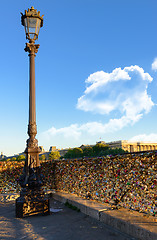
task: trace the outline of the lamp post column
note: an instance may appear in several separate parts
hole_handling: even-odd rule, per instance
[[[32,46],[29,45],[31,44],[27,44],[27,48],[25,50],[29,52],[30,62],[30,71],[29,76],[30,74],[29,96],[29,127],[32,123],[32,125],[36,125],[36,114],[35,97],[35,52],[36,54],[39,46],[37,45],[32,44]],[[32,134],[28,132],[29,136]]]
[[[35,54],[38,52],[39,44],[34,44],[33,40],[28,43],[26,43],[26,46],[25,51],[29,53],[29,67],[30,65],[29,80],[29,117],[28,132],[29,138],[27,141],[27,146],[25,151],[26,153],[26,168],[28,172],[28,166],[30,166],[30,168],[36,168],[40,166],[39,157],[39,153],[40,151],[38,147],[38,142],[36,138],[35,137],[37,133],[36,118],[36,110],[35,91]]]

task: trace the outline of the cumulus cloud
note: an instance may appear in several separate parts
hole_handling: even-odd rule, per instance
[[[152,64],[152,70],[157,71],[157,58],[155,58],[154,62]]]
[[[157,133],[153,133],[149,134],[148,135],[146,134],[141,134],[133,137],[128,141],[133,141],[134,142],[138,141],[149,142],[157,142]]]
[[[67,127],[57,129],[53,127],[44,133],[43,136],[48,136],[55,139],[55,142],[63,142],[63,140],[67,141],[72,138],[77,144],[84,142],[87,137],[89,142],[90,136],[101,136],[102,133],[107,133],[116,131],[121,129],[129,125],[132,125],[141,119],[144,115],[150,111],[154,104],[147,92],[148,84],[153,80],[151,76],[147,73],[145,73],[143,69],[135,65],[136,66],[125,67],[124,69],[118,68],[114,69],[111,73],[109,73],[102,71],[96,72],[92,74],[87,78],[85,82],[86,86],[84,93],[78,100],[77,105],[77,109],[98,114],[104,115],[104,117],[107,113],[110,118],[109,122],[105,122],[105,117],[103,122],[89,122],[82,124],[73,124]],[[114,118],[116,112],[120,117],[118,118]]]
[[[147,92],[147,88],[149,83],[153,80],[151,76],[147,73],[145,73],[143,69],[136,65],[135,66],[125,67],[124,69],[118,68],[114,69],[111,73],[107,73],[102,71],[91,74],[86,80],[86,88],[84,93],[78,100],[77,104],[77,108],[81,110],[105,115],[113,112],[117,112],[121,114],[121,118],[117,119],[112,119],[103,126],[109,128],[114,131],[123,128],[129,124],[133,124],[138,121],[142,117],[144,113],[148,113],[151,109],[154,104],[151,99]]]
[[[101,114],[108,114],[113,111],[117,110],[123,113],[125,112],[128,116],[132,113],[132,117],[144,111],[149,112],[149,111],[153,105],[153,103],[147,93],[147,89],[148,83],[152,81],[152,77],[147,73],[145,73],[143,69],[138,66],[130,66],[123,69],[119,68],[114,69],[112,73],[107,73],[102,71],[91,74],[86,80],[86,88],[84,93],[78,100],[77,104],[77,108],[84,111],[88,111]],[[141,103],[144,101],[144,104]]]

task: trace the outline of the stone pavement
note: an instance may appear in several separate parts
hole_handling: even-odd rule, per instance
[[[51,209],[52,213],[48,216],[36,216],[19,219],[15,218],[15,201],[5,202],[0,202],[0,240],[14,240],[12,239],[21,240],[19,239],[30,240],[34,239],[43,240],[131,240],[135,239],[130,236],[112,228],[97,220],[80,212],[78,212],[67,207],[64,204],[53,199],[51,199]]]

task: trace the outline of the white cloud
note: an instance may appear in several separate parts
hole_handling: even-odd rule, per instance
[[[152,70],[157,71],[157,58],[155,58],[154,62],[152,64]]]
[[[134,142],[138,141],[153,142],[157,142],[157,133],[152,133],[150,134],[146,135],[148,134],[143,134],[132,137],[129,141],[133,141]]]
[[[84,93],[78,100],[77,104],[77,108],[81,110],[95,113],[104,115],[108,114],[111,119],[107,122],[89,122],[82,124],[73,124],[67,127],[57,129],[53,127],[41,135],[43,139],[54,139],[56,145],[62,142],[66,142],[68,146],[70,140],[70,146],[72,141],[79,145],[79,144],[84,143],[89,143],[91,138],[94,136],[98,139],[102,134],[116,131],[121,129],[129,125],[132,125],[141,119],[144,115],[150,111],[154,104],[151,99],[147,92],[147,88],[149,83],[153,80],[151,76],[147,73],[145,73],[143,69],[135,65],[136,66],[125,67],[124,69],[118,68],[114,69],[111,73],[107,73],[102,71],[91,74],[86,80],[85,82],[87,85]],[[115,111],[121,118],[113,118]]]
[[[85,94],[89,94],[91,92],[99,92],[101,88],[102,87],[103,87],[109,83],[111,82],[115,82],[121,80],[130,80],[128,73],[120,68],[117,68],[111,73],[110,74],[103,71],[100,71],[92,74],[87,78],[85,82],[91,84],[90,86],[86,88],[85,93]]]
[[[48,131],[44,132],[44,135],[47,136],[51,137],[52,136],[56,137],[57,136],[62,136],[60,137],[64,136],[64,138],[69,138],[71,137],[76,140],[79,138],[81,133],[80,134],[79,128],[77,124],[73,124],[67,127],[65,127],[58,129],[57,129],[54,127],[50,128]]]
[[[77,108],[84,111],[88,111],[101,114],[108,114],[115,110],[122,112],[126,111],[127,116],[132,112],[135,114],[139,114],[143,111],[149,111],[153,105],[153,103],[147,93],[147,89],[148,83],[152,81],[152,77],[147,73],[145,73],[143,69],[136,65],[135,66],[125,67],[125,69],[117,68],[110,73],[107,73],[102,71],[94,73],[89,76],[86,81],[85,81],[87,85],[84,94],[78,99]],[[143,100],[145,104],[142,105]]]

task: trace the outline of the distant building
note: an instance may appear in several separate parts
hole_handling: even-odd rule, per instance
[[[157,150],[157,143],[145,142],[130,142],[126,140],[122,140],[118,141],[115,141],[106,143],[109,147],[113,149],[118,148],[120,148],[126,151],[131,152],[147,151],[152,150]]]
[[[108,147],[112,149],[120,148],[126,151],[131,152],[149,151],[153,150],[157,150],[157,143],[145,142],[132,142],[125,140],[120,140],[118,141],[107,142],[103,141],[96,142],[96,144],[99,143],[106,145],[110,146]],[[93,147],[93,145],[81,145],[80,148],[84,149],[86,147]]]
[[[49,152],[56,151],[57,151],[57,150],[56,146],[51,146],[49,150]]]

